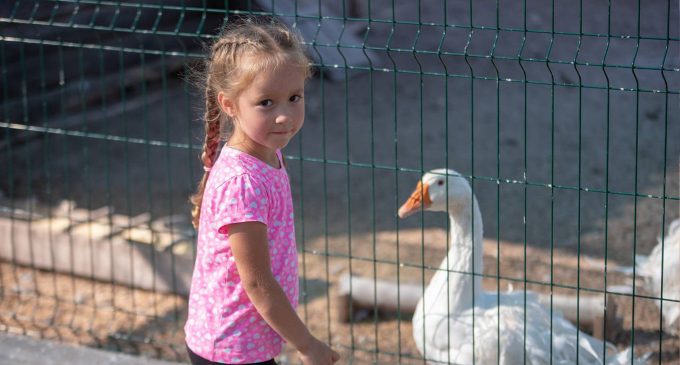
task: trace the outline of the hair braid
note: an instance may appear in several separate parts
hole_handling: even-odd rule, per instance
[[[206,108],[204,116],[205,136],[201,158],[205,171],[199,183],[196,193],[191,196],[190,200],[193,206],[192,211],[192,223],[195,228],[198,228],[200,217],[200,212],[206,183],[211,169],[214,164],[220,139],[220,125],[221,115],[219,107],[217,103],[216,96],[210,84],[210,77],[208,77],[208,84],[206,88],[205,97]]]

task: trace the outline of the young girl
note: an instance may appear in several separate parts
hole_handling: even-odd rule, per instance
[[[309,62],[297,37],[283,26],[270,21],[257,23],[251,19],[231,24],[212,45],[206,67],[205,114],[205,139],[201,158],[205,172],[196,194],[192,196],[194,225],[198,228],[197,254],[190,292],[188,318],[185,326],[186,342],[192,364],[276,364],[273,358],[280,353],[284,340],[297,349],[303,364],[333,364],[340,356],[328,346],[312,336],[295,312],[298,299],[297,255],[295,239],[293,208],[289,183],[284,161],[280,151],[301,128],[304,120],[304,86],[309,73]],[[224,138],[227,144],[220,149],[220,141]]]

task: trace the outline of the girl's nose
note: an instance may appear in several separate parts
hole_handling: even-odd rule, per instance
[[[287,113],[280,113],[275,119],[275,123],[278,124],[283,124],[288,123],[292,120],[291,116]]]

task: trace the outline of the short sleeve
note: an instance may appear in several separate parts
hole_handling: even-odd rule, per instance
[[[225,226],[230,224],[255,221],[268,225],[268,200],[266,191],[263,184],[247,174],[242,174],[231,178],[217,188],[215,192],[215,200],[217,203],[215,207],[213,223],[213,228],[222,234],[226,234]]]

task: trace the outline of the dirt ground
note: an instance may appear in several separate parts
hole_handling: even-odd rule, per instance
[[[182,325],[186,317],[186,299],[180,296],[161,294],[21,267],[1,263],[0,270],[3,286],[0,323],[2,330],[148,356],[184,361]],[[445,253],[446,233],[438,229],[408,229],[399,233],[399,251],[395,250],[396,233],[384,232],[357,237],[350,250],[345,237],[339,236],[308,242],[299,258],[302,278],[301,284],[302,298],[299,313],[315,335],[333,345],[342,355],[341,364],[392,363],[414,364],[423,362],[411,335],[410,313],[380,312],[362,310],[355,312],[355,321],[347,323],[337,320],[341,302],[337,296],[339,276],[351,271],[354,275],[416,284],[427,283]],[[549,250],[531,247],[516,243],[485,241],[484,288],[492,291],[523,290],[523,278],[533,282],[526,289],[542,293],[550,293],[550,278],[552,273],[554,294],[576,295],[576,291],[567,287],[581,287],[581,297],[597,295],[593,290],[603,290],[605,277],[604,261],[574,256],[558,248],[551,255]],[[616,303],[616,317],[621,321],[618,330],[611,331],[607,339],[622,350],[633,345],[637,354],[652,353],[652,363],[673,364],[680,360],[680,338],[659,333],[659,312],[652,300],[636,299],[633,318],[631,296],[611,294],[607,298]],[[607,286],[629,284],[629,276],[616,270],[620,265],[614,260],[607,260]],[[296,362],[297,357],[292,349],[287,348],[278,360],[283,363]],[[574,271],[580,266],[580,283],[575,280]],[[497,266],[503,279],[496,281]]]
[[[444,255],[445,215],[429,213],[400,221],[395,210],[407,198],[422,171],[447,166],[471,178],[485,223],[485,274],[524,279],[546,282],[550,277],[550,246],[555,248],[554,282],[603,289],[603,259],[612,265],[631,265],[635,255],[648,253],[667,224],[679,216],[679,169],[680,145],[678,7],[658,2],[644,5],[639,14],[636,2],[584,2],[582,10],[570,2],[537,2],[505,2],[481,1],[436,3],[371,1],[371,9],[355,8],[359,15],[374,18],[364,39],[374,49],[371,72],[349,67],[346,78],[333,81],[315,76],[306,85],[306,126],[286,149],[294,196],[303,285],[308,294],[299,312],[317,335],[333,343],[343,355],[343,363],[422,363],[412,340],[409,316],[361,314],[367,318],[351,325],[336,322],[336,279],[343,273],[426,284],[432,270]],[[0,150],[0,200],[6,210],[18,209],[13,202],[35,198],[36,207],[71,200],[86,210],[110,205],[115,212],[132,216],[148,211],[154,217],[190,214],[187,199],[202,172],[197,159],[202,138],[200,94],[181,80],[193,58],[176,56],[169,61],[149,54],[143,61],[126,54],[124,76],[132,81],[118,89],[104,89],[97,73],[84,90],[78,70],[54,64],[66,91],[46,94],[37,83],[10,90],[2,104],[4,120],[62,128],[75,134],[43,134],[4,128]],[[169,359],[184,359],[181,328],[186,305],[185,298],[150,293],[2,263],[1,327],[5,330]],[[634,314],[630,297],[613,295],[624,329],[613,341],[621,350],[633,343],[637,352],[654,352],[653,358],[667,365],[680,361],[679,338],[658,334],[658,311],[650,300],[637,299]],[[101,59],[100,49],[63,49],[65,59]],[[40,103],[46,98],[57,102],[62,111],[45,115]],[[484,288],[506,290],[510,281],[486,278]],[[609,272],[606,285],[626,283],[622,274]],[[16,43],[3,43],[7,57],[20,48]],[[149,74],[139,78],[139,62],[147,62]],[[427,24],[444,22],[462,26],[444,29]],[[549,286],[531,284],[528,289],[549,293]],[[38,46],[26,44],[21,52],[38,54]],[[17,81],[38,76],[23,69]],[[357,20],[350,31],[367,28]],[[513,290],[522,290],[521,280],[513,282]],[[494,254],[496,241],[501,242],[501,254]],[[512,31],[526,27],[539,32]],[[392,24],[392,17],[409,24]],[[438,57],[439,48],[451,53]],[[498,24],[508,30],[495,33]]]

